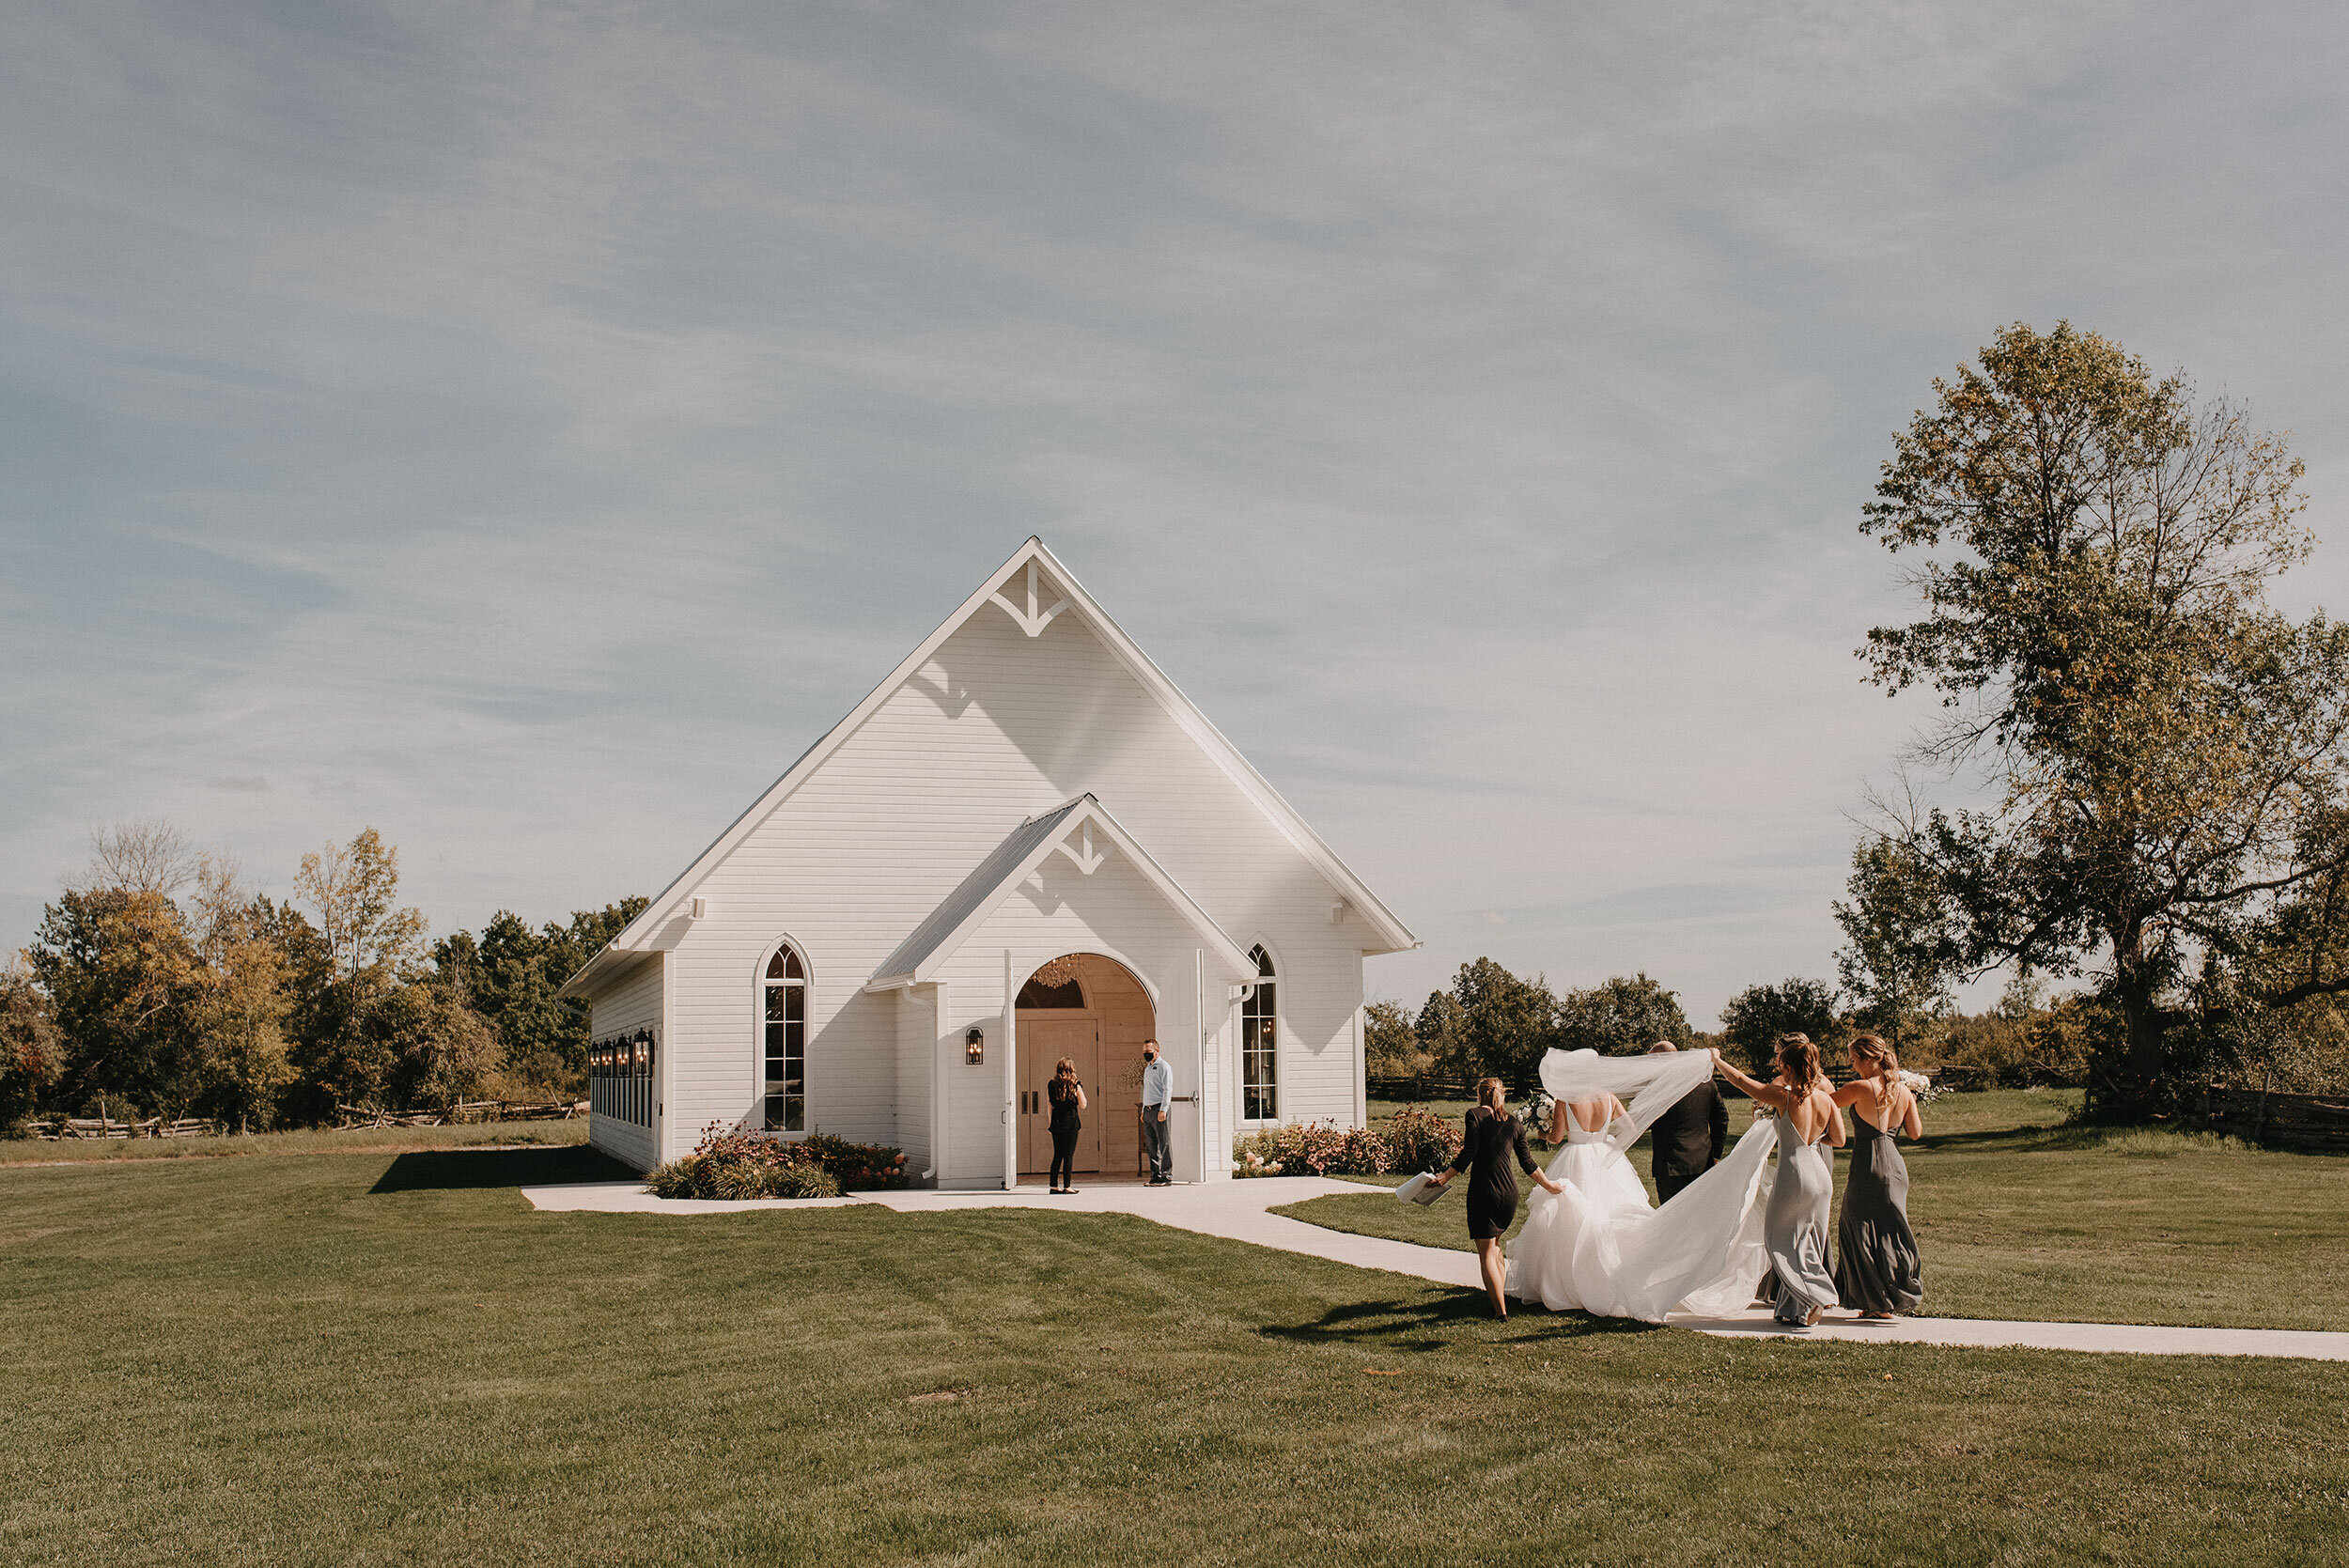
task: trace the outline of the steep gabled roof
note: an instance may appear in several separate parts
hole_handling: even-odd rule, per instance
[[[965,878],[877,970],[864,989],[876,991],[926,983],[1011,893],[1056,851],[1066,853],[1088,875],[1101,862],[1090,831],[1096,829],[1146,877],[1236,975],[1255,973],[1254,962],[1089,793],[1021,824]],[[1086,831],[1081,849],[1069,847],[1069,839],[1081,829]]]
[[[843,720],[812,746],[632,922],[610,945],[620,951],[635,950],[674,918],[678,906],[719,862],[803,783],[907,680],[916,675],[953,633],[992,603],[1034,634],[1061,613],[1075,613],[1283,834],[1388,944],[1380,953],[1417,948],[1417,939],[1192,703],[1113,621],[1038,538],[1032,536]],[[1060,596],[1048,606],[1036,599],[1039,570]],[[1006,591],[1025,597],[1024,606],[1003,596]]]

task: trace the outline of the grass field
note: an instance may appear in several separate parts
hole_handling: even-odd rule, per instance
[[[1910,1208],[1926,1267],[1925,1312],[1938,1315],[2349,1330],[2349,1158],[2252,1149],[2207,1136],[2141,1129],[2113,1131],[2066,1126],[2077,1099],[2068,1094],[2008,1091],[1950,1096],[1926,1109],[1928,1138],[1905,1151],[1912,1179]],[[1315,1200],[1279,1211],[1336,1229],[1467,1250],[1463,1211],[1449,1199],[1423,1209],[1368,1194]],[[1750,1102],[1733,1101],[1732,1137],[1750,1122]],[[1643,1139],[1633,1159],[1645,1180],[1648,1150]]]
[[[9,1478],[0,1559],[10,1563],[1203,1563],[2307,1562],[2338,1559],[2349,1520],[2349,1365],[1717,1340],[1538,1313],[1494,1325],[1470,1293],[1167,1230],[1132,1218],[1002,1211],[904,1217],[878,1207],[693,1217],[532,1213],[516,1184],[613,1174],[592,1151],[551,1148],[93,1164],[0,1170],[0,1297],[12,1352],[0,1389],[0,1460]]]
[[[0,1167],[132,1160],[227,1158],[309,1153],[378,1154],[413,1150],[503,1145],[567,1146],[585,1143],[589,1129],[586,1118],[567,1121],[479,1123],[438,1127],[313,1129],[239,1136],[170,1139],[23,1141],[0,1141]]]

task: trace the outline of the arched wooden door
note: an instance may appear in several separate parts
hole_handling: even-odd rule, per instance
[[[1155,1032],[1155,1014],[1145,987],[1117,961],[1097,954],[1078,954],[1066,959],[1066,980],[1048,967],[1044,983],[1032,979],[1020,991],[1016,1010],[1018,1039],[1019,1170],[1022,1175],[1045,1175],[1050,1164],[1050,1105],[1045,1090],[1060,1058],[1073,1061],[1089,1100],[1074,1157],[1074,1170],[1081,1174],[1139,1174],[1142,1164],[1139,1108],[1143,1044]]]

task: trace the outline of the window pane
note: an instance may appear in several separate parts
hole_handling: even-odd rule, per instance
[[[1240,1033],[1243,1118],[1250,1120],[1271,1120],[1277,1117],[1277,1013],[1272,984],[1260,981],[1249,1001],[1243,1005]]]
[[[782,951],[785,963],[785,973],[787,977],[795,979],[804,979],[803,970],[797,952],[787,947]]]
[[[1260,975],[1270,976],[1275,972],[1268,953],[1259,944],[1252,950],[1251,956],[1255,961],[1257,971]]]
[[[795,1022],[805,1019],[805,986],[798,985],[782,987],[785,1002],[784,1017]]]
[[[791,971],[790,967],[795,957],[788,948],[783,948],[772,955],[765,972],[768,979],[784,979]]]

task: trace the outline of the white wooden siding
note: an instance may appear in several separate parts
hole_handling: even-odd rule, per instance
[[[933,1149],[929,1125],[932,1064],[937,1040],[935,989],[910,987],[896,993],[895,1081],[892,1141],[906,1153],[909,1172],[917,1173],[931,1167]]]
[[[855,1139],[896,1142],[926,1134],[927,1063],[914,1072],[899,997],[861,991],[875,967],[1022,818],[1090,790],[1240,946],[1265,936],[1280,953],[1281,1110],[1285,1119],[1355,1119],[1361,948],[1378,940],[1356,914],[1331,923],[1332,887],[1075,616],[1064,616],[1033,640],[991,609],[975,616],[693,890],[707,899],[707,914],[663,932],[672,987],[660,1157],[675,1157],[709,1121],[758,1125],[758,978],[776,940],[790,936],[809,968],[808,1126]],[[1162,900],[1070,890],[1066,935],[1121,951],[1151,945],[1162,997],[1163,1030],[1189,1048],[1196,939],[1175,938]],[[958,1175],[985,1152],[1000,1167],[999,1142],[978,1136],[997,1112],[992,1093],[975,1102],[964,1085],[981,1076],[954,1061],[943,1068],[953,1095],[948,1156]],[[953,1028],[998,1010],[1004,929],[972,940],[971,954],[993,953],[994,973],[952,966]],[[1211,1086],[1229,1128],[1231,1030],[1221,1028]],[[1052,924],[1062,914],[1016,895],[1003,912]],[[1057,856],[1052,876],[1085,880]],[[1228,1167],[1224,1151],[1209,1151],[1211,1169]],[[1140,881],[1120,871],[1102,889]]]
[[[660,1104],[661,1081],[673,1071],[664,1024],[663,955],[656,953],[625,972],[614,986],[592,1001],[591,1032],[596,1038],[649,1028],[660,1041],[654,1082],[656,1106]],[[601,1116],[591,1116],[589,1143],[640,1172],[657,1164],[661,1116],[657,1110],[652,1129]]]

